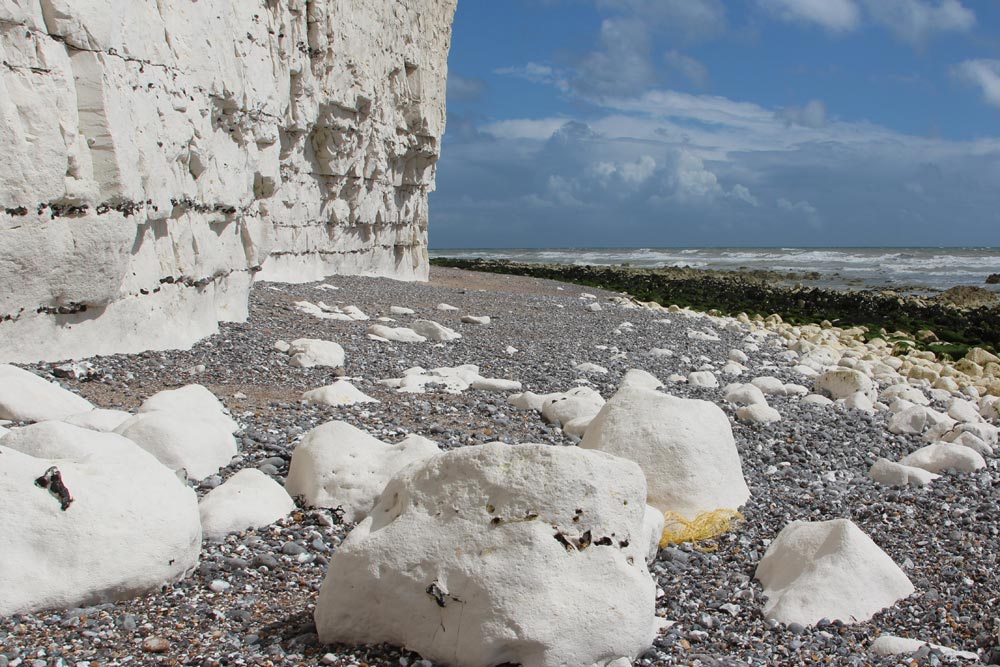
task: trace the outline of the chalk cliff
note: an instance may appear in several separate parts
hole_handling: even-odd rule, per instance
[[[305,282],[336,273],[387,275],[403,279],[426,279],[427,195],[431,191],[445,120],[445,82],[454,0],[0,0],[0,361],[23,361],[187,346],[217,330],[217,322],[245,319],[248,292],[255,274],[270,280]]]

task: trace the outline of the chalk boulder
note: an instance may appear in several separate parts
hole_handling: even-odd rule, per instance
[[[119,410],[99,409],[94,409],[90,411],[67,417],[61,420],[65,423],[95,431],[106,432],[111,432],[127,420],[132,417],[131,413]]]
[[[625,374],[619,386],[619,389],[630,387],[640,387],[648,389],[657,389],[664,386],[662,382],[656,377],[650,373],[641,369],[637,369],[633,368],[628,370]]]
[[[411,324],[410,328],[418,334],[428,340],[442,342],[448,342],[460,339],[462,335],[450,328],[439,323],[429,320],[414,320]]]
[[[17,421],[42,421],[63,418],[92,410],[94,406],[84,398],[38,376],[33,373],[8,364],[0,364],[0,419],[7,419]]]
[[[896,463],[880,457],[872,466],[869,472],[870,478],[877,483],[889,486],[903,487],[901,486],[925,487],[940,476],[922,468]]]
[[[211,391],[199,384],[190,384],[177,389],[163,390],[147,398],[138,409],[138,413],[147,413],[161,411],[165,411],[195,416],[203,420],[213,422],[224,428],[232,434],[241,428],[229,415],[225,407]]]
[[[404,327],[390,327],[383,325],[372,325],[367,328],[368,336],[378,340],[393,342],[425,342],[427,339],[412,329]]]
[[[763,608],[764,617],[784,623],[813,624],[824,618],[841,621],[847,624],[866,621],[877,612],[894,604],[914,592],[913,584],[890,557],[850,520],[838,519],[824,522],[793,521],[784,527],[771,544],[757,567],[755,576],[761,583],[767,600]]]
[[[569,390],[565,392],[548,395],[542,400],[541,411],[544,418],[550,422],[564,424],[583,418],[594,418],[605,403],[600,393],[590,387],[580,386]]]
[[[904,465],[920,468],[933,473],[938,473],[946,469],[952,469],[962,472],[971,472],[986,467],[986,463],[982,455],[970,448],[961,445],[943,442],[939,442],[921,448],[903,458],[900,462]]]
[[[292,341],[288,352],[290,356],[289,365],[298,368],[310,368],[319,366],[336,368],[344,366],[345,361],[345,352],[342,346],[335,342],[318,339],[301,338]]]
[[[846,399],[856,393],[861,392],[873,401],[877,398],[877,393],[870,378],[860,371],[848,368],[839,368],[821,374],[815,378],[813,388],[815,392],[825,395],[835,400]]]
[[[493,443],[449,451],[403,470],[390,481],[370,516],[355,528],[333,556],[316,605],[316,627],[321,641],[363,644],[386,642],[410,648],[431,661],[466,667],[490,667],[507,662],[532,667],[623,665],[648,649],[655,635],[655,586],[646,567],[644,477],[636,465],[623,459],[577,448]]]
[[[0,448],[0,507],[0,532],[3,536],[3,556],[0,560],[0,616],[49,609],[87,606],[137,596],[183,578],[197,564],[201,541],[196,495],[153,457],[123,437],[52,421],[16,429],[3,438]]]
[[[213,540],[223,540],[228,534],[269,525],[289,514],[295,508],[294,503],[284,488],[260,470],[250,468],[238,471],[224,483],[212,490],[202,498],[198,505],[204,537]]]
[[[311,404],[333,406],[347,406],[362,403],[379,403],[378,400],[363,393],[347,380],[338,380],[331,384],[302,393],[302,399]]]
[[[301,496],[307,506],[333,508],[342,507],[346,521],[356,522],[367,516],[390,478],[407,465],[430,458],[441,451],[435,443],[421,436],[411,435],[395,445],[384,443],[346,422],[332,421],[310,430],[293,451],[285,488],[292,497]]]
[[[781,415],[777,410],[765,404],[761,404],[757,403],[741,407],[736,412],[737,419],[743,422],[750,423],[766,424],[776,422],[781,420]]]
[[[596,449],[636,462],[645,474],[648,488],[648,503],[662,512],[672,511],[691,519],[704,512],[717,509],[736,509],[749,499],[750,493],[743,476],[741,462],[729,422],[724,412],[714,404],[706,401],[679,398],[643,388],[629,388],[618,392],[601,410],[590,425],[580,446],[586,449]]]
[[[185,470],[188,477],[198,481],[215,473],[229,462],[237,452],[236,442],[230,430],[218,421],[206,419],[196,413],[177,412],[170,410],[159,410],[139,414],[122,423],[114,432],[127,438],[149,453],[171,470]]]

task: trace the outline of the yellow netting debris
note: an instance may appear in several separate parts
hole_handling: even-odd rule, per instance
[[[659,545],[663,547],[671,543],[678,544],[685,542],[691,542],[695,543],[712,539],[727,532],[733,528],[734,524],[744,520],[743,515],[738,511],[727,509],[718,509],[702,513],[690,521],[675,512],[665,512],[665,526]],[[705,551],[713,551],[718,547],[698,547]]]

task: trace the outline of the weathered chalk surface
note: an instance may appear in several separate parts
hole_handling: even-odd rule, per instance
[[[0,361],[25,361],[185,347],[217,330],[217,322],[245,320],[248,290],[256,272],[273,281],[305,282],[336,273],[386,275],[401,279],[426,279],[428,205],[444,126],[447,59],[456,0],[315,2],[255,0],[172,0],[108,3],[64,0],[22,0],[0,6],[0,202]]]
[[[644,543],[645,483],[639,467],[623,459],[576,448],[494,443],[449,451],[404,469],[389,482],[369,517],[357,526],[332,557],[316,606],[316,625],[321,642],[388,643],[407,647],[438,663],[475,667],[514,663],[530,667],[622,664],[648,649],[655,635],[654,583],[646,567],[648,544]]]
[[[16,429],[3,438],[0,450],[4,470],[0,474],[0,530],[4,544],[0,567],[0,615],[82,606],[133,597],[182,578],[198,561],[202,535],[195,493],[181,482],[174,473],[126,438],[51,421]]]

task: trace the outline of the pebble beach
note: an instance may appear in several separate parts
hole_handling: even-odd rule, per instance
[[[945,468],[928,487],[891,487],[874,483],[868,472],[881,457],[896,462],[928,443],[918,434],[891,432],[889,409],[859,409],[802,400],[814,380],[796,370],[795,334],[776,326],[639,305],[615,293],[542,279],[432,267],[429,284],[347,276],[301,285],[258,283],[251,292],[248,322],[221,324],[219,333],[184,351],[149,352],[74,360],[88,371],[81,378],[54,377],[56,362],[22,366],[106,408],[132,411],[157,391],[197,382],[219,397],[239,425],[237,455],[225,469],[193,485],[201,497],[243,468],[257,468],[283,485],[294,448],[310,430],[333,419],[346,422],[389,444],[417,433],[447,450],[495,441],[576,447],[580,440],[536,412],[512,406],[507,393],[469,388],[455,394],[429,385],[424,393],[405,393],[378,381],[402,376],[407,369],[476,365],[481,377],[518,381],[524,390],[542,394],[586,385],[610,400],[628,370],[639,368],[662,380],[666,394],[715,402],[729,417],[751,498],[741,510],[744,520],[707,545],[679,544],[662,547],[649,567],[657,587],[656,613],[665,623],[651,650],[634,660],[636,665],[914,665],[969,664],[970,654],[983,664],[1000,663],[1000,527],[1000,465],[989,455],[985,467],[967,473]],[[300,506],[274,525],[204,542],[197,570],[180,582],[140,598],[85,608],[0,617],[0,667],[109,667],[119,665],[320,665],[388,667],[435,664],[399,647],[320,644],[312,613],[330,559],[352,528],[337,511]],[[865,622],[777,623],[762,616],[762,586],[754,577],[756,566],[782,528],[794,520],[822,521],[849,518],[903,570],[916,591]],[[461,334],[455,341],[407,343],[375,340],[365,334],[372,321],[321,319],[295,306],[302,301],[355,307],[372,319],[389,316],[402,328],[415,316],[435,321]],[[766,376],[807,391],[768,394],[766,402],[780,414],[780,421],[758,422],[737,419],[738,405],[726,400],[726,384]],[[336,341],[346,352],[343,369],[294,367],[274,343],[302,338]],[[343,377],[378,402],[338,407],[305,403],[301,395]],[[882,634],[935,643],[906,655],[877,655],[870,646]],[[945,414],[955,393],[928,387],[929,406]],[[733,350],[745,351],[740,376],[722,374]],[[718,375],[718,386],[688,380],[692,372]],[[462,316],[489,317],[488,325],[462,321]],[[415,314],[390,314],[393,306]]]

